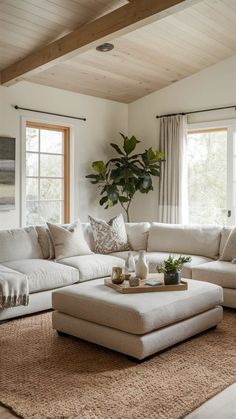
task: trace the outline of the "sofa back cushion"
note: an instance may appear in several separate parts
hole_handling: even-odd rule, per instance
[[[197,226],[173,224],[152,223],[150,227],[147,250],[150,252],[157,251],[182,254],[186,254],[199,255],[217,259],[219,252],[221,233],[221,227],[215,226]]]
[[[139,222],[135,223],[126,223],[125,225],[129,244],[132,250],[137,251],[142,250],[146,250],[147,248],[147,244],[149,231],[150,227],[150,223],[146,222]]]
[[[223,227],[221,231],[220,249],[219,252],[220,260],[224,260],[222,259],[223,255],[223,252],[227,241],[232,230],[232,227]]]
[[[147,243],[150,226],[150,223],[146,222],[138,222],[136,223],[125,223],[126,232],[128,237],[128,241],[130,246],[132,250],[137,251],[142,250],[146,250],[147,248]],[[88,221],[87,223],[81,223],[82,225],[85,240],[86,240],[89,246],[92,251],[95,251],[95,244],[92,230],[91,225]]]
[[[27,227],[22,229],[0,230],[0,262],[5,262],[14,260],[29,259],[42,259],[43,257],[42,251],[38,241],[38,236],[35,227]]]

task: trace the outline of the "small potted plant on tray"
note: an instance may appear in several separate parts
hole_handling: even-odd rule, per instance
[[[160,273],[164,273],[164,281],[165,285],[170,285],[179,284],[181,280],[181,271],[185,263],[191,262],[191,257],[189,256],[183,257],[185,256],[179,256],[179,257],[175,259],[174,257],[170,255],[166,260],[157,266],[157,272]]]

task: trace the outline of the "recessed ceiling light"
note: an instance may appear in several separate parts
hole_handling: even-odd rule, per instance
[[[114,45],[110,43],[106,43],[102,44],[96,47],[96,50],[102,52],[106,52],[111,51],[114,47]]]

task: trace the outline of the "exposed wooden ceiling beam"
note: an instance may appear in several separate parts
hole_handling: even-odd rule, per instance
[[[80,27],[71,33],[32,53],[26,57],[3,70],[0,75],[1,84],[5,85],[9,85],[13,84],[27,76],[33,75],[49,68],[60,62],[64,61],[73,56],[77,55],[97,46],[99,43],[106,42],[153,22],[199,2],[200,0],[132,0],[127,4],[95,20]]]

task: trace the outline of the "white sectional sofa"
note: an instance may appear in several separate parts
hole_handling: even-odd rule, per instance
[[[32,227],[21,229],[0,231],[0,272],[6,267],[13,271],[22,273],[28,277],[30,294],[29,305],[4,309],[0,309],[0,321],[15,317],[45,310],[51,308],[51,295],[53,290],[77,283],[109,276],[113,266],[123,266],[128,252],[116,252],[108,255],[92,254],[85,256],[76,256],[62,259],[58,262],[51,259],[49,250],[40,246],[38,238],[37,228]],[[236,264],[219,260],[230,230],[215,226],[186,226],[143,222],[145,223],[130,223],[125,225],[131,249],[136,257],[139,250],[146,250],[151,272],[155,272],[156,265],[168,257],[170,253],[174,255],[192,255],[192,261],[183,268],[182,277],[214,283],[223,287],[224,295],[224,306],[236,308]],[[83,223],[84,236],[92,251],[94,251],[94,245],[92,231],[89,223]],[[45,229],[45,244],[48,239],[48,235]]]

